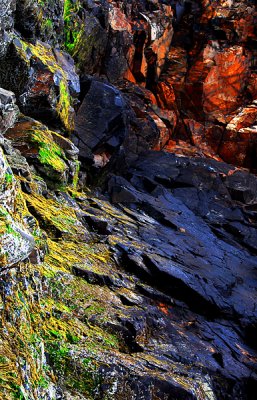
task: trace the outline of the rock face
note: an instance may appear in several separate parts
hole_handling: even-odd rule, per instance
[[[0,23],[0,27],[1,31],[0,36],[0,58],[2,59],[5,55],[12,40],[11,36],[13,32],[14,22],[14,13],[16,6],[16,0],[5,0],[1,2],[0,7],[0,14],[1,18]]]
[[[53,50],[49,45],[39,41],[34,44],[26,42],[16,37],[0,69],[0,81],[1,85],[12,89],[18,98],[18,102],[23,112],[35,117],[54,123],[55,120],[59,118],[64,128],[68,131],[72,131],[74,127],[74,120],[73,97],[77,97],[80,90],[79,78],[75,71],[74,63],[69,55],[59,50]],[[17,64],[17,68],[13,71],[10,65],[14,59]],[[7,65],[11,69],[6,69]],[[18,80],[19,85],[15,84]]]
[[[25,203],[20,200],[19,195],[19,186],[13,175],[12,171],[5,158],[1,148],[0,158],[1,170],[0,182],[1,186],[0,200],[1,202],[1,208],[0,212],[1,218],[1,237],[0,242],[1,246],[0,255],[0,259],[1,269],[5,269],[27,258],[28,258],[35,246],[34,238],[29,228],[27,221],[31,218],[33,219],[26,208]]]
[[[43,1],[18,0],[16,6],[16,10],[15,27],[23,36],[26,40],[31,39],[39,39],[54,46],[60,45],[64,39],[64,21],[62,17],[64,12],[64,5],[70,2],[59,0],[53,1],[49,0]]]
[[[0,398],[4,400],[138,400],[255,400],[257,388],[257,295],[257,194],[256,161],[256,7],[253,1],[231,0],[114,1],[68,0],[4,0],[0,5],[0,249]]]
[[[0,163],[1,167],[0,178],[0,223],[1,227],[0,244],[0,259],[1,269],[5,269],[29,257],[35,246],[35,242],[32,233],[32,229],[36,227],[36,222],[29,212],[21,196],[21,189],[3,152],[2,148],[0,148]],[[18,108],[15,104],[15,94],[0,88],[0,94],[1,104],[0,102],[1,114],[0,135],[1,145],[5,146],[4,139],[2,134],[14,124],[18,112]]]
[[[91,80],[87,83],[89,87],[82,104],[77,114],[76,119],[75,133],[73,141],[78,147],[80,151],[80,156],[83,161],[102,167],[108,163],[115,150],[119,149],[126,135],[126,106],[125,101],[121,93],[114,87],[103,82]]]
[[[206,1],[198,2],[191,1],[185,3],[184,15],[177,22],[168,61],[156,89],[164,107],[178,109],[180,123],[173,135],[174,139],[191,140],[205,155],[211,155],[212,151],[218,154],[226,161],[255,170],[256,167],[250,154],[255,154],[255,119],[248,119],[248,108],[255,107],[256,92],[253,88],[256,76],[256,57],[255,50],[257,37],[254,26],[257,17],[256,8],[252,1],[222,1],[210,2]],[[241,119],[241,126],[231,133],[231,123],[236,118]],[[174,141],[168,145],[167,150],[175,149],[176,145]],[[201,143],[195,143],[195,136],[201,137]],[[188,125],[188,119],[195,122]]]
[[[16,104],[15,94],[9,91],[3,90],[5,89],[0,88],[0,130],[1,134],[3,133],[15,123],[17,116],[19,112],[18,108]]]

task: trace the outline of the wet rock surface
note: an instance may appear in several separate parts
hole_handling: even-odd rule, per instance
[[[137,162],[128,170],[127,179],[120,177],[112,177],[108,184],[108,191],[112,201],[121,212],[129,217],[129,223],[125,224],[117,218],[110,219],[100,211],[97,216],[87,218],[99,234],[105,233],[119,260],[119,265],[135,274],[141,281],[136,285],[139,292],[159,302],[159,308],[166,316],[163,331],[170,337],[164,343],[177,343],[178,348],[168,345],[164,355],[194,365],[203,364],[214,380],[218,398],[227,398],[218,383],[220,374],[232,384],[233,379],[236,389],[238,380],[250,384],[246,397],[251,398],[251,379],[247,379],[248,373],[253,378],[255,368],[251,361],[245,365],[239,353],[244,346],[252,355],[251,360],[255,359],[254,333],[256,329],[256,233],[256,225],[248,213],[248,208],[254,210],[256,177],[246,172],[239,171],[228,165],[205,159],[189,159],[163,153],[151,152],[141,156]],[[182,336],[173,330],[179,318],[183,320]],[[145,282],[156,288],[149,291],[143,286]],[[234,391],[235,398],[245,398],[242,393],[237,395]],[[183,353],[183,342],[190,353]],[[124,298],[124,304],[132,305],[129,299]],[[226,344],[226,335],[231,338]],[[163,347],[159,342],[158,350]],[[105,221],[105,227],[99,223]]]
[[[257,249],[257,177],[248,171],[256,172],[256,5],[251,0],[153,1],[22,0],[18,2],[6,0],[0,7],[0,157],[0,398],[27,400],[165,400],[186,399],[209,400],[252,400],[256,398],[257,382],[256,313]]]

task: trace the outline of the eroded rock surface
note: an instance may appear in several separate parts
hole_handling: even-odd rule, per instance
[[[0,4],[0,86],[0,173],[0,398],[27,400],[180,400],[255,400],[257,387],[256,309],[257,233],[257,177],[248,171],[256,172],[256,5],[250,0],[154,1],[22,0],[18,2],[6,0]]]
[[[9,46],[12,40],[12,36],[14,25],[14,12],[16,8],[16,0],[5,0],[1,2],[0,7],[0,17],[1,15],[0,23],[0,27],[1,31],[0,36],[0,57],[1,59],[5,56]]]

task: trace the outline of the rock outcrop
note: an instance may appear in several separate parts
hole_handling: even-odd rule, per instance
[[[6,0],[0,4],[0,207],[0,398],[27,400],[181,400],[255,400],[257,387],[256,309],[257,229],[256,127],[257,110],[256,71],[256,6],[253,1],[231,0],[172,1]]]
[[[14,12],[16,8],[16,0],[6,0],[0,3],[0,16],[1,14],[0,27],[1,31],[0,36],[0,58],[3,59],[5,55],[12,40],[12,36],[14,25]]]
[[[186,6],[183,17],[177,22],[168,60],[157,87],[157,92],[164,108],[178,109],[180,123],[173,135],[174,140],[167,146],[168,150],[176,149],[176,139],[190,141],[206,155],[212,155],[213,151],[225,161],[255,170],[256,166],[253,161],[256,147],[255,136],[255,119],[248,118],[248,109],[255,107],[256,94],[254,87],[256,80],[256,53],[255,49],[257,38],[254,28],[257,16],[256,6],[250,1],[218,1],[212,2],[203,0],[200,4],[194,1],[185,2]],[[241,127],[231,132],[231,125],[236,117],[241,120]],[[196,136],[200,137],[200,143],[195,141]],[[189,125],[188,120],[192,121]]]

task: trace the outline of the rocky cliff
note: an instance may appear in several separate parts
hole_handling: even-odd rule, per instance
[[[140,400],[254,400],[257,389],[256,307],[257,261],[257,214],[256,139],[257,135],[256,6],[252,0],[146,1],[78,0],[3,0],[0,5],[0,297],[1,320],[0,341],[0,398],[4,400]]]

